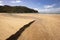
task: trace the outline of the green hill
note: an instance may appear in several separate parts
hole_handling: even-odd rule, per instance
[[[5,6],[0,6],[0,13],[38,13],[38,11],[24,6],[13,6],[3,5]]]

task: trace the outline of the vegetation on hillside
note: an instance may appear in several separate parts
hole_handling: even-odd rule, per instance
[[[29,7],[21,6],[13,6],[3,5],[5,6],[0,6],[0,13],[38,13],[38,11],[33,9],[27,8]]]

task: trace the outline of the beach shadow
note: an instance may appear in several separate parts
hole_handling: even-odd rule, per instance
[[[35,22],[35,20],[25,25],[21,28],[14,34],[12,35],[8,38],[5,40],[17,40],[21,35],[23,31],[27,28],[34,22]]]

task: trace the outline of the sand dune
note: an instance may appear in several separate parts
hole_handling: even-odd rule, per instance
[[[29,24],[29,22],[33,22],[31,21],[35,20],[35,22],[31,24],[28,28],[26,28],[18,38],[17,40],[60,40],[60,14],[15,14],[9,15],[5,14],[7,15],[3,14],[5,15],[1,14],[0,15],[0,40],[4,40],[7,39],[12,35],[16,33],[19,29],[23,27],[23,25]],[[13,40],[13,39],[12,38],[12,40]]]

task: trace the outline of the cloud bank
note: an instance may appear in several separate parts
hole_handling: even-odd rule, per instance
[[[41,12],[50,13],[60,13],[60,8],[52,8],[50,9],[40,9],[37,11]]]
[[[33,9],[40,11],[38,12],[49,13],[60,13],[60,7],[56,7],[55,8],[56,4],[51,4],[53,5],[45,5],[44,4],[43,9],[35,8]]]
[[[44,8],[47,9],[52,8],[57,4],[54,4],[50,5],[44,5]]]

